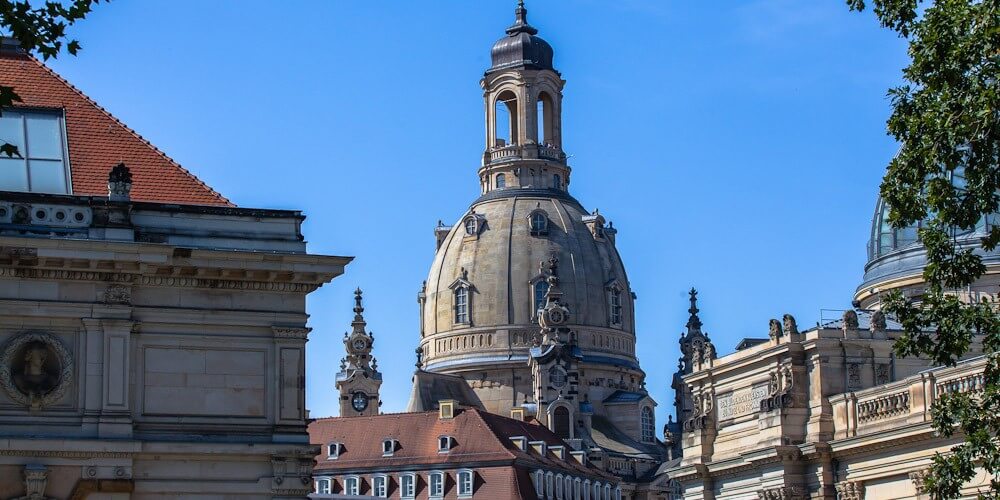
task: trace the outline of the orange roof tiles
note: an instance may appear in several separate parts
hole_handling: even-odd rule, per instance
[[[55,108],[64,110],[73,193],[77,195],[107,196],[107,177],[112,167],[123,161],[130,169],[133,177],[132,200],[195,205],[234,206],[231,202],[186,170],[34,57],[10,51],[0,52],[0,84],[14,88],[23,101],[14,105],[19,108]]]

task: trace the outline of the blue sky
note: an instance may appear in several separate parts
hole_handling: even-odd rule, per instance
[[[867,235],[881,174],[897,146],[883,133],[889,110],[885,89],[897,83],[906,60],[905,45],[866,14],[849,13],[843,1],[764,0],[709,2],[654,0],[528,0],[529,20],[555,48],[555,63],[565,79],[564,145],[575,173],[570,191],[589,209],[599,208],[619,228],[618,245],[637,296],[638,353],[662,423],[671,409],[670,377],[678,358],[677,338],[687,319],[687,290],[694,285],[701,291],[702,320],[722,354],[730,352],[741,338],[766,336],[768,319],[790,312],[806,327],[821,319],[821,309],[846,309],[863,272]],[[337,414],[333,375],[343,354],[342,333],[350,327],[353,288],[365,289],[367,321],[377,337],[376,354],[384,373],[383,412],[405,409],[418,334],[416,295],[435,251],[432,229],[439,218],[452,224],[478,195],[476,172],[484,145],[482,92],[477,83],[489,62],[489,48],[513,19],[514,0],[270,2],[266,1],[175,1],[107,3],[73,30],[85,50],[50,63],[56,70],[168,154],[241,206],[300,209],[308,216],[304,229],[312,253],[357,256],[345,274],[309,297],[312,333],[308,346],[307,398],[313,417]]]

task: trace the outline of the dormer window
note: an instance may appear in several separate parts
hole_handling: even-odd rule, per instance
[[[617,326],[619,327],[623,325],[623,317],[622,288],[616,283],[608,288],[609,310],[609,322],[611,326]]]
[[[342,450],[342,443],[336,442],[332,442],[327,445],[327,458],[332,460],[338,458]]]
[[[530,234],[535,236],[548,234],[548,217],[546,212],[537,208],[529,214],[528,221]]]
[[[464,222],[464,227],[467,236],[473,236],[477,234],[477,221],[475,217],[468,217]]]
[[[454,444],[454,438],[450,436],[440,436],[438,439],[438,449],[439,453],[448,453],[452,448]]]
[[[398,440],[393,439],[384,439],[382,445],[383,456],[392,456],[397,447]]]
[[[40,111],[12,110],[6,109],[0,116],[0,144],[10,144],[17,148],[20,157],[0,154],[0,191],[13,191],[64,194],[70,193],[69,171],[66,152],[64,122],[62,111]]]
[[[469,292],[468,287],[462,286],[456,288],[454,293],[455,297],[455,324],[465,324],[469,323]]]

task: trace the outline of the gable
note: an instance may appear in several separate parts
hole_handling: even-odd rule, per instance
[[[62,110],[65,116],[65,126],[73,195],[108,196],[107,180],[110,169],[122,161],[128,166],[133,175],[132,200],[193,205],[234,206],[231,202],[186,170],[35,58],[25,54],[8,51],[0,52],[0,84],[14,88],[23,101],[15,103],[15,108],[32,109]]]

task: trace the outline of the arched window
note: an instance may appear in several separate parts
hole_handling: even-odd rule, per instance
[[[360,489],[360,481],[359,477],[355,476],[351,476],[344,479],[344,495],[359,495]]]
[[[562,439],[570,439],[570,418],[568,409],[564,406],[558,406],[553,413],[553,432]]]
[[[548,226],[548,218],[545,212],[537,210],[530,214],[529,219],[529,228],[532,235],[546,234]]]
[[[655,428],[654,415],[652,409],[646,405],[641,411],[641,437],[643,442],[651,443],[655,441]]]
[[[316,490],[317,494],[331,494],[331,483],[329,479],[323,478],[325,479],[318,479],[316,482]]]
[[[410,499],[414,498],[416,489],[416,477],[414,473],[407,473],[400,476],[400,497],[404,499]]]
[[[458,498],[468,498],[473,496],[474,476],[473,471],[469,470],[460,470],[458,473]]]
[[[581,490],[582,482],[580,478],[576,478],[574,482],[574,499],[577,500],[581,500]]]
[[[539,498],[544,498],[544,472],[541,470],[536,470],[534,474],[534,483],[536,494]]]
[[[562,189],[562,183],[561,176],[558,174],[553,174],[553,187],[556,189]]]
[[[517,97],[512,91],[507,90],[500,93],[497,97],[495,103],[495,118],[494,122],[495,136],[494,147],[501,147],[507,145],[515,144],[518,135],[517,126],[518,122],[517,115]]]
[[[563,500],[564,486],[563,478],[562,474],[557,474],[555,477],[555,488],[556,494],[555,498],[558,500]]]
[[[465,324],[469,323],[469,291],[467,286],[460,286],[455,289],[454,294],[455,323],[461,324]]]
[[[592,500],[600,500],[601,496],[601,490],[602,484],[598,481],[593,483],[592,495]]]
[[[538,311],[545,306],[546,296],[549,286],[547,282],[543,279],[536,282],[533,287],[534,289],[534,314],[537,316]]]
[[[604,500],[611,500],[611,487],[609,484],[605,484],[604,489]]]
[[[622,308],[621,291],[617,288],[612,288],[610,291],[610,323],[613,325],[622,325]]]
[[[554,140],[552,126],[552,103],[551,99],[547,93],[541,92],[538,96],[536,109],[537,117],[537,143],[545,145],[553,144]]]
[[[583,488],[583,500],[590,500],[591,494],[591,483],[589,479],[585,479],[587,480],[584,480],[582,488]]]
[[[565,484],[564,486],[565,498],[568,500],[573,499],[572,488],[573,482],[573,478],[567,475],[564,479]]]
[[[545,493],[547,498],[553,498],[554,492],[553,482],[554,474],[551,472],[546,473]]]
[[[469,217],[465,219],[464,226],[466,234],[470,236],[477,234],[477,224],[478,222],[475,217]]]
[[[429,498],[441,498],[444,494],[444,472],[432,472],[429,476]]]
[[[501,173],[500,173],[496,175],[496,181],[495,185],[497,189],[502,189],[506,187],[506,185],[505,174]]]
[[[388,480],[387,476],[383,475],[377,475],[373,477],[372,482],[373,487],[372,490],[372,495],[376,497],[383,498],[387,498],[388,488]]]

